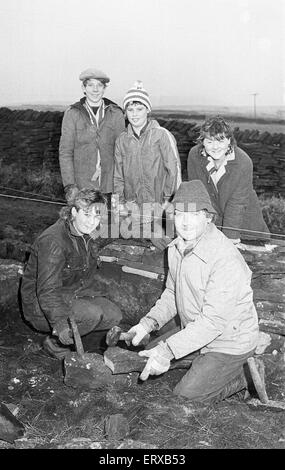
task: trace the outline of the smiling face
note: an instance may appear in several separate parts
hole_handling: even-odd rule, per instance
[[[207,217],[206,213],[204,210],[192,212],[186,212],[175,209],[175,216],[174,220],[177,233],[184,241],[193,243],[194,244],[201,236],[206,230],[209,223],[211,219]]]
[[[204,137],[203,144],[205,149],[208,155],[209,155],[215,160],[219,160],[224,158],[230,144],[230,139],[226,137],[223,135],[214,137],[209,135]]]
[[[82,88],[84,93],[85,93],[87,100],[91,106],[99,106],[100,103],[104,95],[105,89],[105,85],[100,81],[96,79],[92,78],[90,78],[82,84]]]
[[[103,204],[97,203],[99,204],[93,204],[88,207],[84,208],[76,209],[74,206],[72,209],[72,222],[77,232],[81,235],[86,234],[90,235],[98,226],[104,213],[105,207]]]
[[[127,117],[134,130],[138,132],[139,131],[143,128],[147,121],[148,111],[146,107],[142,104],[138,102],[134,103],[131,103],[127,105],[126,111]]]

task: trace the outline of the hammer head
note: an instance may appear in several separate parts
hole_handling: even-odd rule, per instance
[[[106,336],[106,344],[109,346],[116,346],[118,342],[118,341],[123,340],[121,341],[126,341],[127,345],[130,345],[131,341],[135,335],[135,332],[124,332],[121,327],[117,326],[113,326],[108,332]],[[150,336],[148,333],[142,340],[139,345],[144,345],[148,344]]]
[[[118,326],[113,326],[108,332],[106,336],[106,342],[108,346],[116,346],[119,340],[131,341],[134,335],[133,333],[123,332],[122,328]]]
[[[107,333],[106,338],[106,344],[109,346],[116,346],[120,338],[122,331],[121,327],[117,326],[113,326]]]

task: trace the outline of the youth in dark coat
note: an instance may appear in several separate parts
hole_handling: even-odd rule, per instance
[[[222,117],[217,116],[207,120],[202,126],[197,145],[190,150],[187,163],[188,177],[189,181],[198,179],[202,181],[207,189],[212,203],[218,214],[216,225],[220,227],[224,234],[236,244],[240,243],[240,238],[268,238],[269,231],[262,214],[257,195],[253,188],[253,166],[252,161],[246,153],[236,145],[232,130]],[[242,232],[241,228],[254,233]]]
[[[106,206],[106,201],[98,191],[85,189],[77,192],[73,202],[62,210],[61,217],[56,223],[46,229],[36,240],[32,248],[22,281],[21,292],[23,312],[25,318],[36,330],[54,335],[45,339],[44,348],[53,353],[65,354],[68,350],[57,345],[56,336],[62,344],[73,344],[72,334],[68,318],[72,315],[76,321],[80,335],[84,335],[94,330],[107,330],[118,323],[122,316],[119,308],[109,300],[103,297],[96,287],[95,280],[98,245],[93,238],[92,233],[100,225],[101,215],[97,212]]]

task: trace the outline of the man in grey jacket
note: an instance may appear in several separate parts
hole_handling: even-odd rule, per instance
[[[244,382],[239,380],[243,365],[249,357],[253,355],[258,340],[258,320],[251,287],[251,272],[239,251],[223,233],[217,229],[212,221],[215,212],[205,187],[199,179],[181,184],[173,200],[175,212],[174,218],[177,236],[170,244],[168,249],[169,269],[165,291],[155,305],[141,321],[128,331],[133,335],[132,342],[136,347],[146,335],[155,330],[159,330],[168,323],[169,331],[162,336],[156,346],[152,348],[150,343],[147,350],[142,350],[139,354],[149,358],[140,378],[145,381],[150,375],[160,375],[168,370],[172,360],[181,358],[195,351],[201,352],[194,360],[191,367],[174,389],[174,393],[188,398],[194,401],[213,402],[220,400],[244,387]],[[178,313],[180,327],[178,331],[171,330],[171,326]]]

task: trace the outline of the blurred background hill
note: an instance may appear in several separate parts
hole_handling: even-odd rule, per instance
[[[223,115],[227,119],[228,119],[233,127],[238,127],[241,129],[257,129],[261,131],[266,131],[274,133],[285,133],[285,106],[259,106],[256,111],[256,117],[254,117],[254,112],[251,107],[243,106],[231,106],[233,107],[219,106],[181,105],[177,106],[171,105],[166,105],[153,108],[153,115],[171,119],[178,118],[180,120],[200,122],[209,116],[217,114]],[[41,103],[28,103],[26,104],[20,103],[15,105],[5,106],[12,110],[17,110],[32,109],[38,111],[57,111],[64,112],[71,103],[53,103],[49,104]]]

